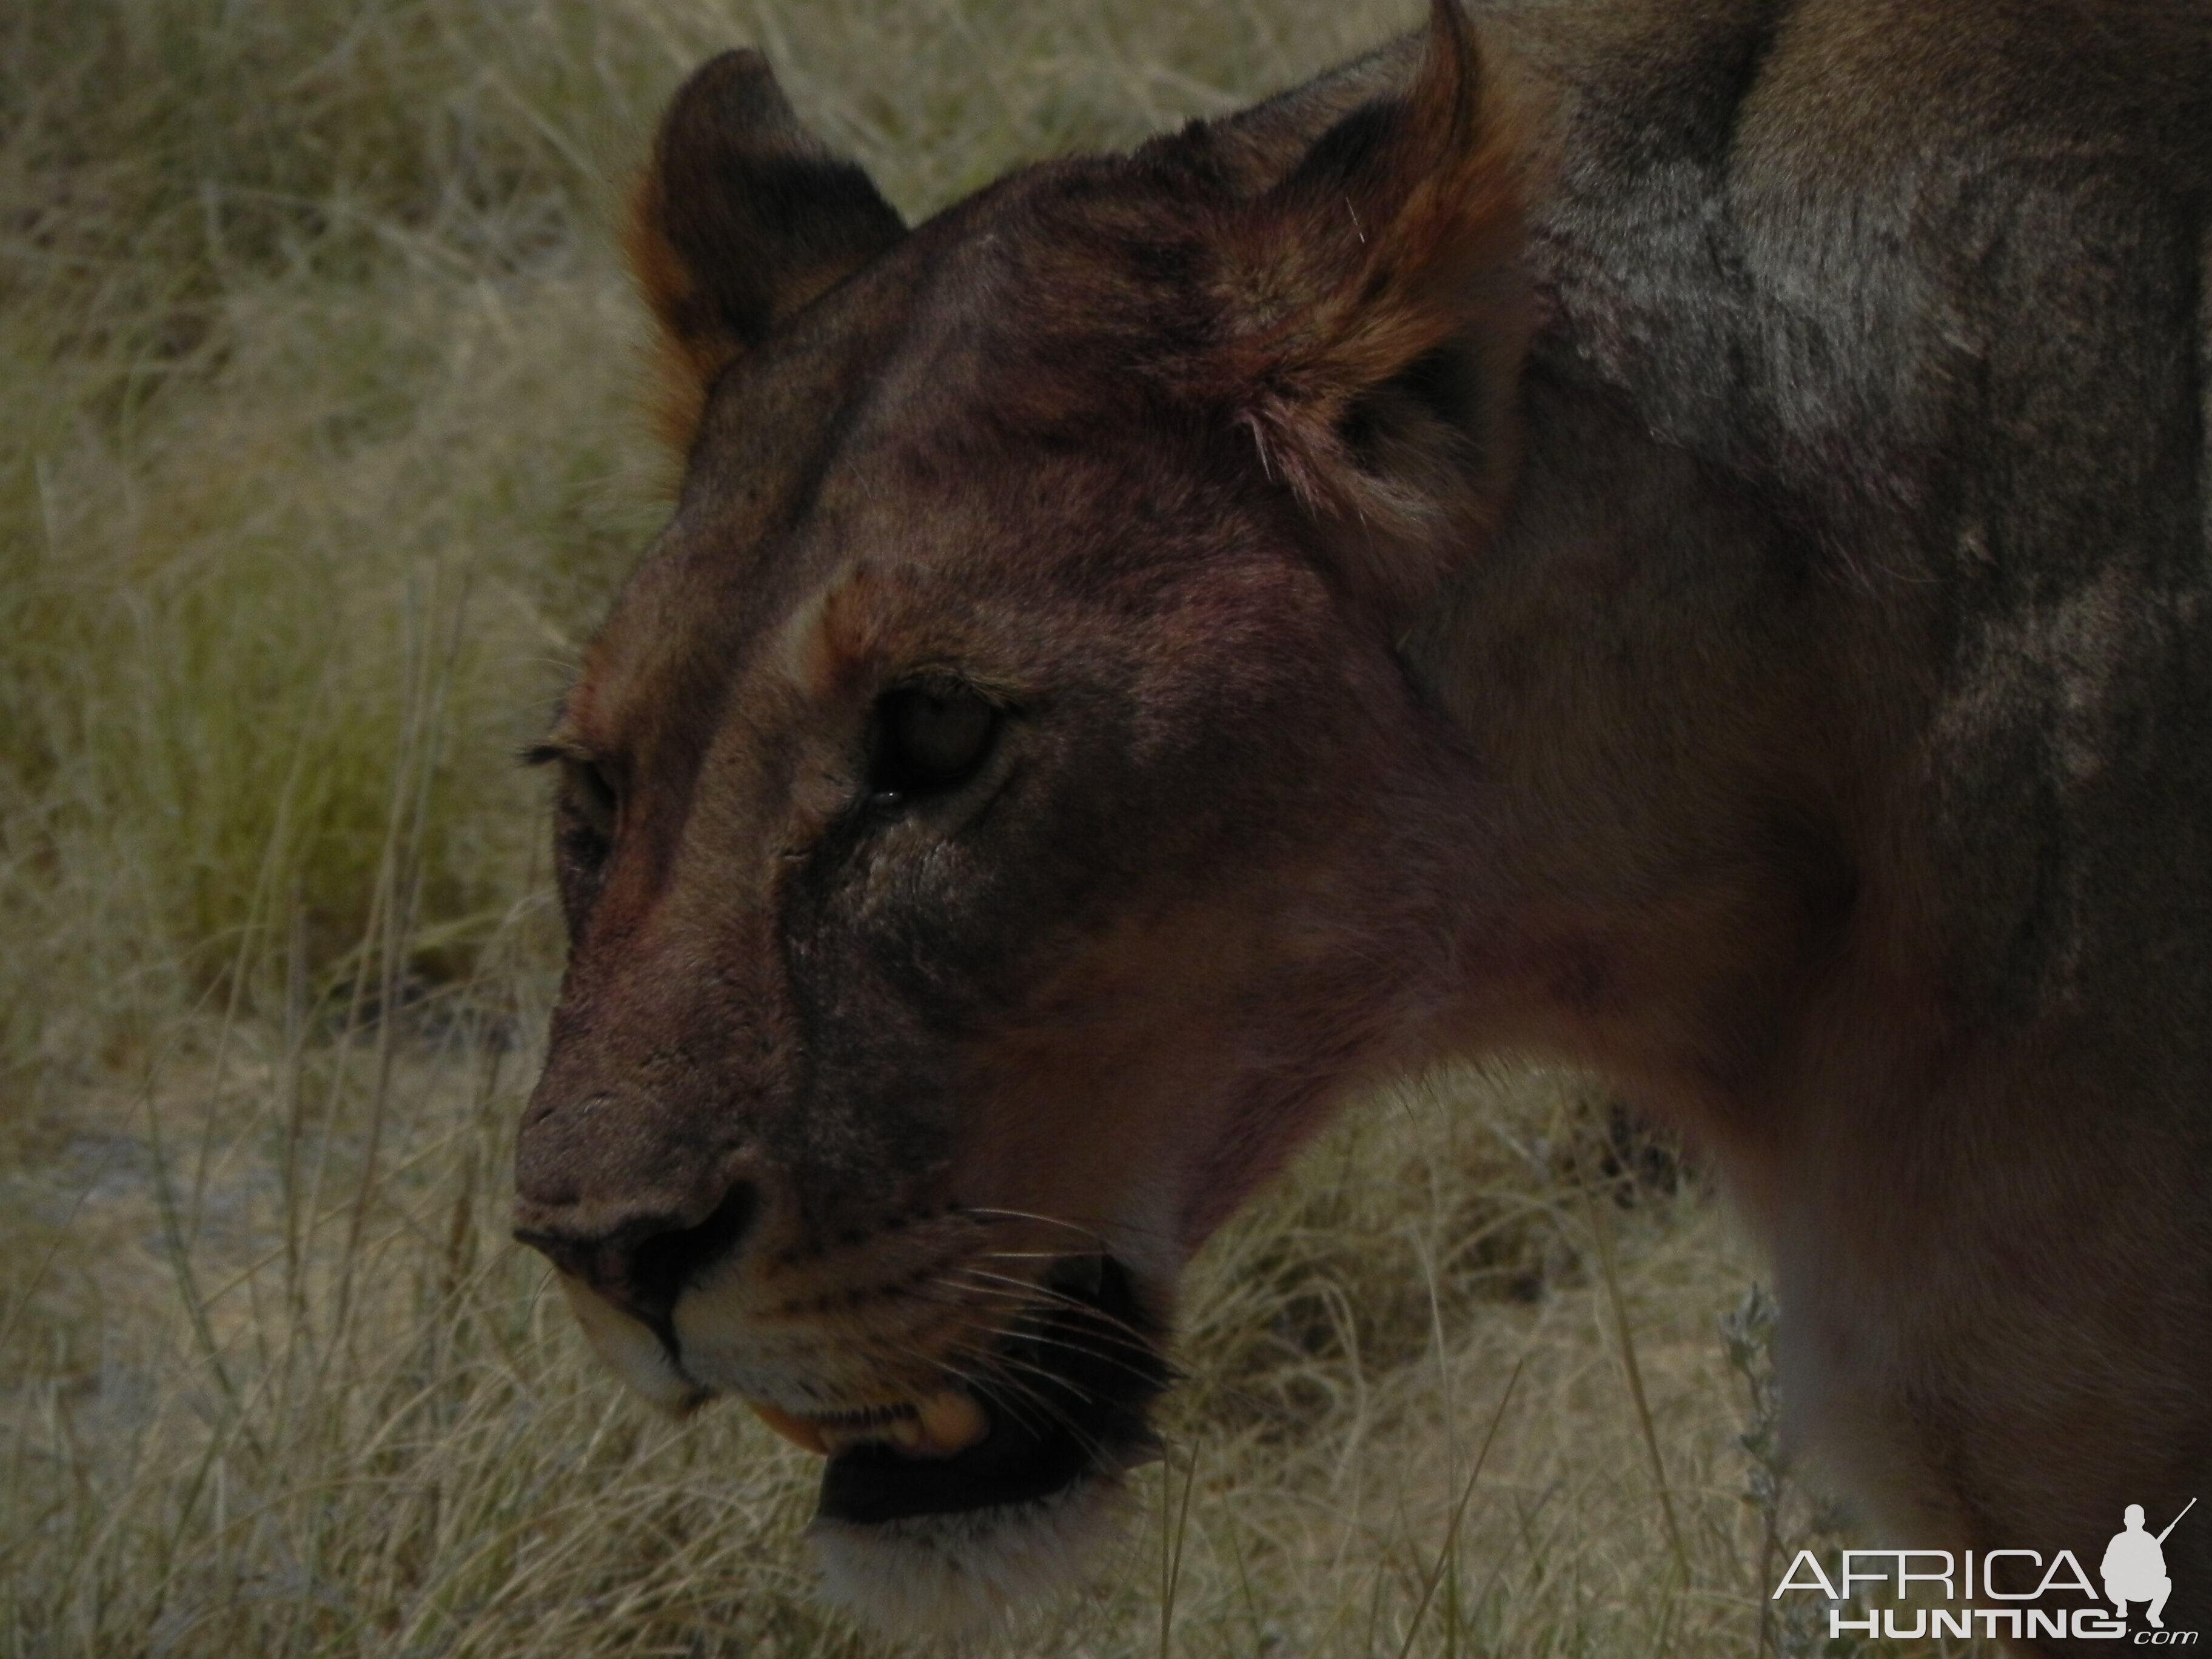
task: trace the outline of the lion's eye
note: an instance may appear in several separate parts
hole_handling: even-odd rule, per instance
[[[954,788],[974,775],[988,756],[1000,721],[1000,711],[972,690],[906,688],[887,693],[878,705],[877,737],[870,769],[870,791],[879,800]]]
[[[611,841],[614,832],[619,797],[598,765],[580,761],[569,761],[567,769],[567,800],[578,819],[590,831],[604,840]]]

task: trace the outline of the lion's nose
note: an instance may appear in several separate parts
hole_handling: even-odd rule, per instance
[[[759,1206],[757,1189],[749,1182],[737,1182],[704,1219],[689,1225],[680,1215],[663,1212],[635,1216],[596,1231],[580,1231],[555,1221],[515,1228],[515,1239],[545,1254],[561,1271],[583,1280],[604,1297],[647,1324],[665,1331],[680,1295],[719,1261],[735,1251],[753,1224]]]

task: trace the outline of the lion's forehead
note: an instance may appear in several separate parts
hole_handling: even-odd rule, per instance
[[[988,654],[1013,671],[1106,654],[1138,629],[1219,657],[1328,606],[1313,573],[1281,556],[1306,526],[1249,464],[1249,444],[1154,394],[1115,352],[1068,349],[1072,318],[1034,291],[1038,262],[1085,246],[1084,217],[1112,208],[1076,169],[946,214],[861,272],[726,371],[709,396],[675,515],[636,568],[590,650],[575,702],[607,729],[663,727],[680,710],[679,748],[742,695],[741,734],[757,743],[775,722],[762,716],[787,690],[813,704],[877,671]],[[1146,303],[1141,272],[1104,310],[1109,316]]]
[[[578,698],[611,732],[638,729],[679,765],[698,765],[708,727],[725,757],[756,756],[804,740],[811,727],[904,674],[939,668],[975,676],[988,690],[1018,703],[1118,688],[1152,708],[1202,698],[1212,723],[1242,703],[1278,702],[1290,680],[1310,680],[1327,659],[1337,608],[1326,580],[1304,560],[1280,515],[1145,445],[1127,454],[1027,445],[1018,436],[988,453],[989,434],[970,432],[951,440],[884,427],[844,438],[835,454],[818,456],[805,511],[772,518],[749,499],[687,506],[637,576],[591,651]]]

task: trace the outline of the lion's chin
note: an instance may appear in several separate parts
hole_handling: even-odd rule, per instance
[[[1125,1487],[1118,1479],[1088,1474],[1046,1496],[1026,1502],[865,1523],[818,1516],[808,1532],[820,1559],[825,1595],[884,1635],[940,1637],[972,1633],[1001,1622],[1016,1609],[1035,1605],[1094,1570],[1131,1509]]]
[[[895,1445],[864,1441],[840,1449],[826,1466],[812,1536],[821,1554],[827,1594],[887,1633],[944,1635],[975,1631],[1073,1583],[1098,1562],[1126,1508],[1124,1476],[1158,1454],[1149,1413],[1170,1378],[1156,1331],[1127,1270],[1110,1257],[1094,1261],[1080,1282],[1064,1281],[1054,1300],[1006,1334],[994,1351],[1000,1370],[978,1388],[983,1421],[947,1455],[916,1455]]]

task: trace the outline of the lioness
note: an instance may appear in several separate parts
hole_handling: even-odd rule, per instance
[[[1438,0],[1424,33],[1292,94],[1118,155],[1026,168],[909,231],[860,172],[807,136],[754,54],[714,59],[677,94],[639,199],[632,250],[678,380],[670,421],[690,459],[678,506],[593,642],[549,741],[571,963],[518,1153],[518,1236],[550,1255],[595,1346],[640,1391],[673,1407],[731,1394],[829,1458],[817,1524],[836,1585],[895,1627],[959,1626],[1079,1566],[1162,1389],[1178,1270],[1356,1084],[1441,1056],[1510,1049],[1594,1067],[1702,1147],[1771,1253],[1786,1311],[1784,1381],[1796,1435],[1863,1498],[1883,1542],[2096,1554],[2130,1503],[2163,1516],[2212,1487],[2212,506],[2208,489],[2212,21],[2191,0],[1501,0],[1474,18]],[[2212,1525],[2170,1540],[2171,1627],[2212,1618]]]

